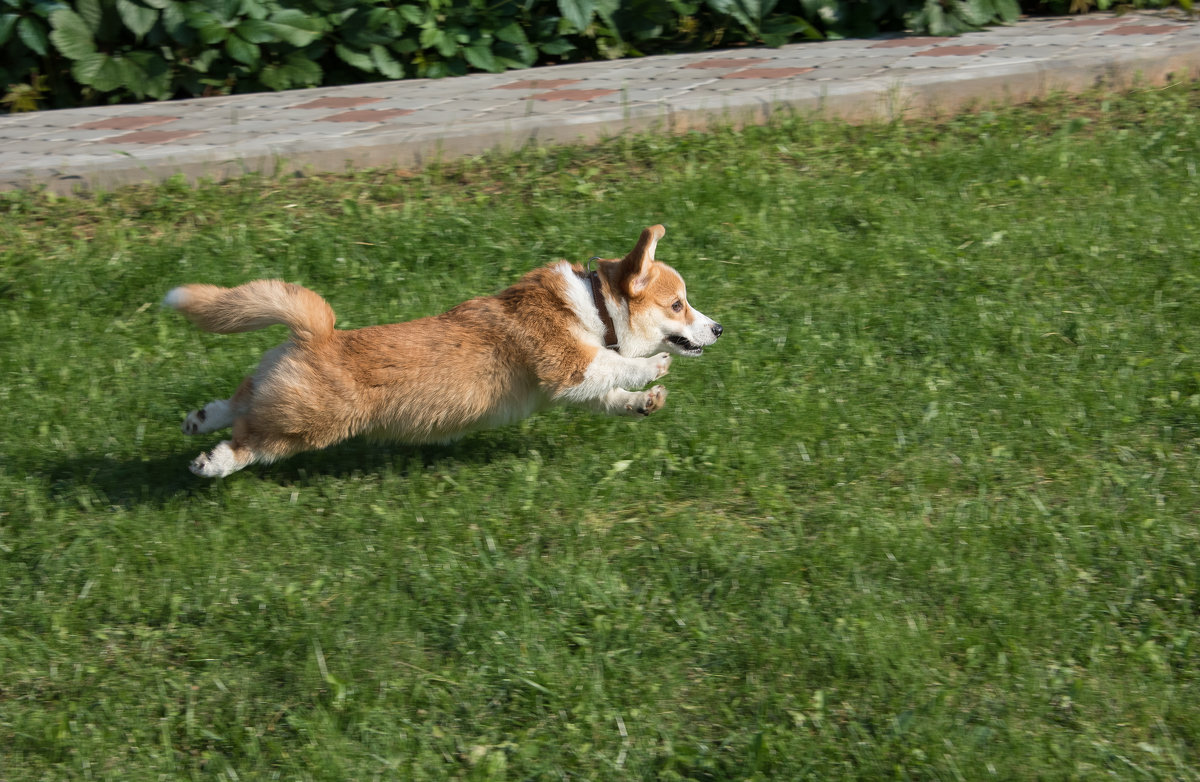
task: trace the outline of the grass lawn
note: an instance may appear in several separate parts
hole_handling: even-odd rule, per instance
[[[1200,778],[1200,100],[1200,86],[1183,86],[858,129],[800,118],[738,132],[616,140],[595,148],[527,152],[424,171],[138,189],[86,201],[0,195],[0,779],[33,779],[931,779]],[[526,270],[556,259],[622,255],[656,221],[669,227],[657,255],[684,272],[693,304],[725,325],[725,336],[700,359],[675,359],[666,410],[637,422],[560,409],[441,448],[356,442],[212,481],[192,477],[186,463],[221,437],[180,434],[184,412],[228,392],[284,330],[229,336],[203,334],[157,304],[172,285],[278,276],[321,291],[347,328],[425,315],[506,286]]]

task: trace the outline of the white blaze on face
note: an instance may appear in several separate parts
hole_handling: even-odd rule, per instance
[[[718,324],[713,320],[697,310],[689,308],[690,312],[693,316],[692,321],[684,335],[689,341],[702,346],[714,344],[719,335],[719,331],[715,328]]]
[[[682,278],[673,268],[656,261],[648,275],[642,291],[631,304],[631,316],[635,331],[643,334],[657,345],[655,351],[664,347],[680,355],[699,355],[703,348],[714,343],[721,333],[721,328],[715,321],[690,306]]]

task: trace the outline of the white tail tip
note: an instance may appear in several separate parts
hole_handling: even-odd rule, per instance
[[[165,296],[162,302],[162,306],[177,310],[181,310],[186,303],[187,293],[184,287],[180,286],[170,290]]]

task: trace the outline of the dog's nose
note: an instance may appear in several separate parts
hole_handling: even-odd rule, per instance
[[[720,337],[723,331],[722,326],[718,323],[714,323],[712,327],[712,331],[715,337]]]

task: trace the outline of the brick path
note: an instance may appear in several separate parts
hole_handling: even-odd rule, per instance
[[[797,44],[775,49],[743,49],[558,66],[436,80],[414,80],[155,103],[38,112],[0,116],[0,189],[41,186],[59,192],[165,179],[175,174],[217,178],[249,171],[332,171],[375,166],[416,167],[438,156],[447,158],[528,143],[564,143],[591,140],[627,129],[686,129],[717,121],[756,122],[785,107],[824,112],[854,120],[949,111],[971,102],[1022,100],[1052,90],[1079,90],[1099,83],[1128,84],[1140,79],[1150,83],[1200,75],[1200,25],[1158,14],[1027,20],[950,39],[912,36]]]

